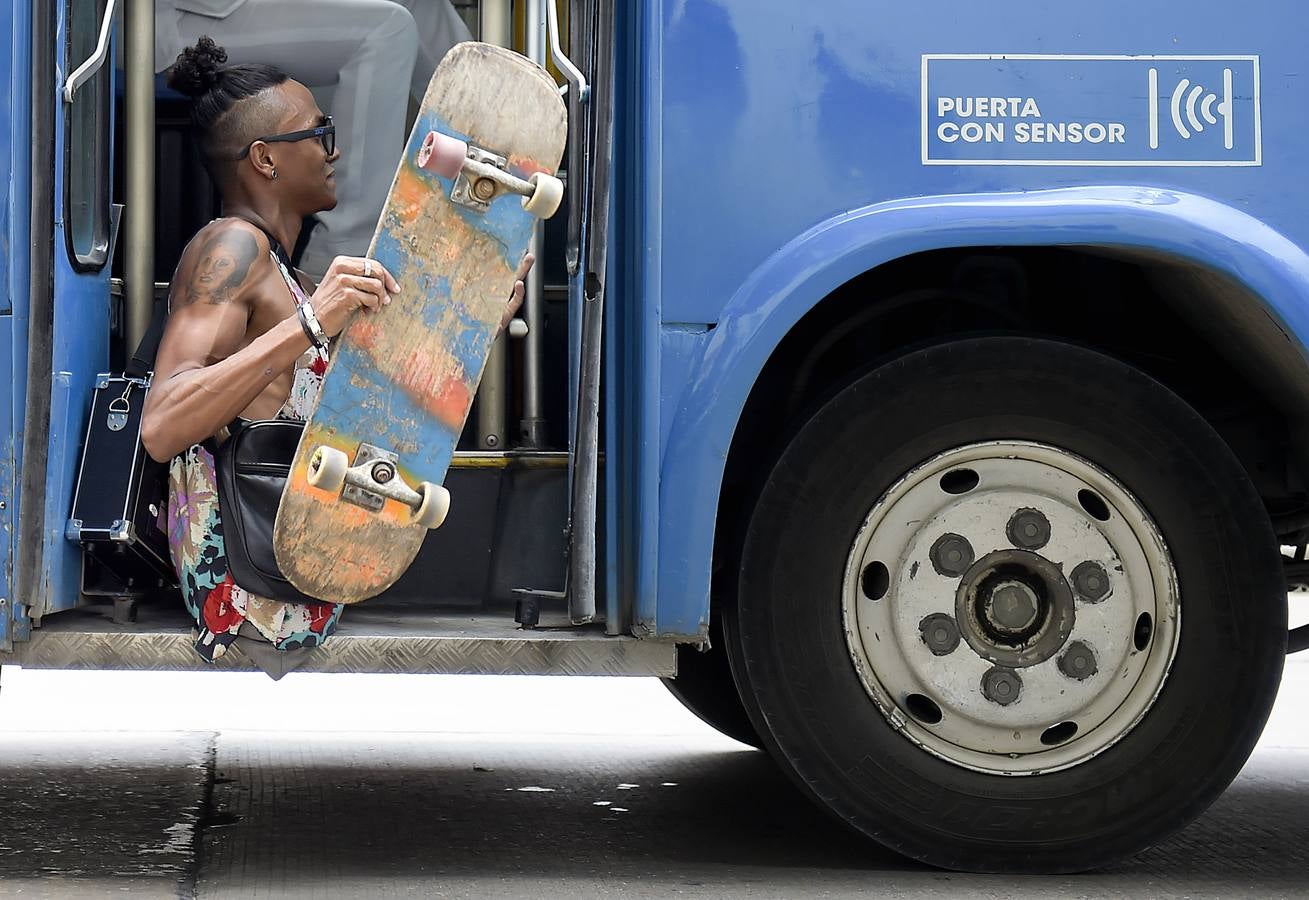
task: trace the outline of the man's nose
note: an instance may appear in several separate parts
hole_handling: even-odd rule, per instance
[[[332,153],[329,154],[327,158],[328,162],[334,162],[338,160],[341,154],[341,149],[339,144],[334,146]]]

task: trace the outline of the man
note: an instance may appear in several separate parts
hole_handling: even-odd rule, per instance
[[[404,128],[409,96],[420,102],[438,62],[455,43],[471,39],[469,31],[448,0],[156,0],[155,71],[164,71],[184,48],[206,35],[225,47],[230,63],[271,63],[314,90],[320,102],[330,93],[330,106],[345,149],[336,166],[339,180],[338,206],[322,214],[301,259],[302,268],[320,278],[335,255],[363,255],[383,205],[406,137]]]
[[[227,569],[213,455],[203,444],[224,437],[225,427],[235,419],[306,418],[316,399],[329,354],[321,339],[337,336],[354,314],[370,315],[402,288],[376,260],[342,256],[332,260],[316,289],[291,268],[284,248],[293,246],[305,217],[336,206],[338,151],[333,127],[307,88],[270,65],[225,66],[225,52],[206,37],[180,55],[169,85],[193,98],[192,117],[207,168],[222,193],[224,216],[204,227],[185,248],[171,284],[169,319],[156,357],[155,376],[144,410],[142,441],[153,459],[170,462],[168,526],[170,547],[187,607],[197,622],[196,649],[207,661],[217,659],[237,640],[275,678],[291,666],[283,652],[317,647],[334,629],[342,607],[323,603],[289,603],[258,597],[237,586]],[[522,301],[524,285],[519,281],[507,303],[502,328]],[[528,255],[518,271],[520,280],[532,263]]]

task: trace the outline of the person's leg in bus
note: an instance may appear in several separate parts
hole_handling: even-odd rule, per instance
[[[179,16],[178,29],[189,43],[207,34],[227,50],[229,63],[272,63],[309,87],[334,84],[332,114],[341,156],[335,165],[338,203],[335,209],[320,214],[301,262],[302,269],[318,278],[336,255],[362,255],[366,252],[387,195],[404,138],[407,96],[398,86],[410,84],[418,51],[419,33],[413,17],[404,7],[386,0],[249,0],[223,19],[188,13]]]
[[[440,61],[455,44],[473,39],[463,19],[448,0],[394,0],[407,8],[415,20],[419,38],[417,61],[412,74],[410,92],[415,101],[421,104],[432,75]]]

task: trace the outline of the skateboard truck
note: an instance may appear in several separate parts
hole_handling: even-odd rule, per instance
[[[554,215],[562,201],[563,185],[558,178],[543,172],[533,173],[527,181],[506,172],[507,162],[505,158],[434,130],[428,134],[419,150],[416,160],[418,167],[454,181],[450,196],[453,202],[479,212],[486,212],[495,198],[506,193],[521,196],[523,208],[537,218],[546,219]]]
[[[307,478],[311,486],[334,493],[340,492],[341,499],[377,513],[383,508],[385,499],[392,499],[409,507],[413,512],[413,523],[429,529],[438,528],[444,522],[450,506],[450,494],[444,486],[421,481],[416,490],[408,485],[398,473],[399,454],[365,443],[361,443],[352,467],[347,454],[335,447],[319,446],[311,457]]]

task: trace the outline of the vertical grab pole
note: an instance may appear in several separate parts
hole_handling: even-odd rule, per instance
[[[536,222],[529,250],[538,259],[527,279],[523,315],[529,328],[523,342],[523,400],[519,434],[521,445],[526,448],[538,448],[544,445],[544,419],[542,415],[541,391],[543,294],[542,225]],[[545,25],[545,3],[554,0],[527,0],[525,22],[525,56],[545,66],[546,60]]]
[[[570,618],[575,625],[593,621],[596,615],[599,409],[603,315],[607,269],[607,246],[612,136],[612,86],[613,44],[610,0],[597,0],[595,25],[592,31],[594,61],[588,106],[590,160],[588,200],[583,268],[583,311],[574,468],[571,502],[571,531],[569,581]]]
[[[477,411],[476,415],[477,445],[479,450],[506,450],[507,389],[507,334],[501,334],[491,346],[477,393]],[[484,42],[510,48],[512,42],[512,19],[510,13],[510,0],[483,0],[480,6],[479,38]]]
[[[511,0],[481,0],[479,7],[479,39],[484,42],[508,48],[512,42]]]
[[[155,212],[154,199],[155,173],[155,122],[154,55],[155,11],[153,0],[128,0],[126,5],[125,90],[126,118],[125,178],[125,261],[124,276],[127,349],[132,352],[145,334],[152,316],[154,301]]]

